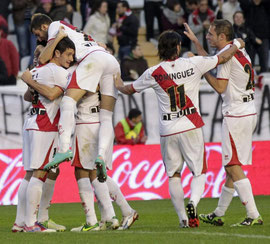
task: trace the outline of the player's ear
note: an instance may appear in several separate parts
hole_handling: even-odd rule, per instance
[[[48,25],[46,24],[42,24],[41,27],[42,32],[43,31],[47,31],[48,29]]]
[[[57,58],[59,58],[61,55],[60,51],[56,49],[54,52],[54,56]]]

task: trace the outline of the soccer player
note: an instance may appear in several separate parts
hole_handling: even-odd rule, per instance
[[[119,73],[115,79],[116,88],[124,94],[131,94],[142,91],[147,88],[153,88],[157,96],[159,109],[160,134],[161,150],[162,156],[165,166],[166,172],[169,177],[169,189],[172,201],[179,218],[180,223],[180,227],[196,227],[200,224],[195,210],[204,190],[205,180],[205,174],[207,167],[204,151],[204,143],[202,130],[203,122],[199,110],[198,98],[201,76],[221,63],[228,61],[238,48],[234,45],[229,49],[219,55],[208,57],[199,56],[190,58],[179,58],[181,47],[181,36],[177,33],[173,31],[164,31],[159,38],[158,48],[160,59],[164,60],[159,64],[146,70],[142,76],[129,85],[124,85]],[[184,205],[184,193],[181,183],[180,174],[185,160],[193,175],[193,179],[191,185],[191,195],[189,203],[186,207],[188,215],[187,217]]]
[[[76,31],[76,28],[61,21],[57,21],[53,22],[47,15],[38,14],[33,16],[31,23],[31,29],[40,41],[45,40],[48,42],[39,59],[41,63],[45,63],[51,56],[52,52],[59,41],[66,35],[74,42],[76,49],[76,60],[78,64],[77,68],[73,75],[64,97],[61,103],[61,116],[59,124],[59,151],[55,156],[52,162],[44,168],[49,169],[55,167],[60,163],[73,156],[69,149],[72,129],[75,126],[74,115],[76,108],[76,103],[87,91],[95,93],[99,84],[100,87],[101,97],[100,121],[98,155],[95,162],[97,169],[97,174],[99,182],[103,182],[107,179],[105,156],[114,138],[114,132],[112,122],[112,117],[115,104],[117,97],[117,91],[114,86],[113,75],[120,71],[120,66],[115,58],[101,47],[90,37],[81,32]]]
[[[254,73],[252,67],[250,58],[244,48],[235,53],[233,58],[228,62],[217,67],[217,77],[212,76],[210,73],[204,75],[209,84],[221,95],[223,100],[222,109],[223,116],[222,135],[222,164],[225,168],[226,174],[226,181],[222,188],[221,196],[220,196],[217,208],[211,214],[202,214],[198,217],[204,222],[216,225],[223,225],[225,213],[231,202],[235,189],[238,194],[241,201],[246,208],[247,216],[243,221],[232,226],[243,226],[262,225],[263,221],[257,209],[254,199],[250,182],[242,169],[242,165],[252,165],[252,135],[256,125],[257,117],[254,99]],[[206,37],[211,46],[218,49],[218,55],[227,50],[232,46],[233,35],[233,28],[230,22],[226,20],[215,20],[210,26]],[[186,25],[187,35],[196,46],[197,50],[200,55],[207,55],[188,25]]]
[[[81,101],[77,105],[78,112],[76,118],[76,124],[73,144],[74,156],[72,164],[75,168],[75,174],[83,207],[86,215],[86,223],[82,226],[73,229],[70,231],[79,232],[97,230],[101,229],[102,230],[106,229],[106,224],[110,225],[110,228],[115,229],[117,228],[122,230],[129,228],[138,217],[137,212],[130,207],[123,195],[117,184],[108,176],[106,183],[102,183],[98,182],[96,175],[95,162],[94,164],[97,155],[98,143],[98,133],[100,125],[99,121],[100,103],[98,93],[92,93],[88,92]],[[106,184],[111,196],[121,208],[123,219],[119,228],[119,224],[117,218],[107,219],[105,207],[109,205],[103,202],[112,200],[103,192],[98,191],[100,184]],[[93,185],[101,210],[101,222],[98,226],[95,213],[94,204],[94,194],[91,185]],[[113,144],[111,144],[109,150],[106,155],[105,159],[108,169],[112,169],[112,161],[111,156],[113,149]]]
[[[68,83],[69,75],[68,71],[62,67],[68,68],[74,59],[75,47],[73,42],[68,38],[64,38],[56,47],[52,58],[49,63],[43,66],[38,66],[29,72],[28,70],[23,73],[22,79],[27,85],[38,93],[34,97],[30,114],[24,125],[25,129],[23,147],[23,158],[24,168],[28,171],[34,170],[26,191],[26,209],[24,223],[24,232],[54,232],[56,230],[48,229],[36,221],[36,210],[39,205],[45,180],[46,180],[47,172],[43,170],[44,165],[51,159],[58,142],[58,124],[60,113],[59,106],[63,92]],[[24,96],[29,98],[32,96],[29,88]]]

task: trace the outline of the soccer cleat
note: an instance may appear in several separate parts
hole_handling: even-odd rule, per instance
[[[57,224],[52,220],[50,219],[46,221],[41,223],[45,228],[53,229],[59,232],[62,232],[66,230],[66,227],[62,225]]]
[[[88,225],[87,223],[82,226],[71,229],[71,232],[84,232],[95,231],[99,231],[100,229],[99,223],[97,223],[94,225]]]
[[[224,219],[225,221],[224,217],[220,216],[218,216],[213,212],[214,213],[205,214],[201,214],[199,215],[199,219],[205,223],[214,224],[212,225],[219,226],[223,226],[224,224]]]
[[[233,225],[230,226],[232,227],[237,227],[248,226],[259,225],[263,225],[263,220],[261,216],[258,216],[258,218],[254,219],[247,217],[241,222]]]
[[[113,230],[118,229],[119,225],[119,222],[116,216],[114,216],[111,220],[107,221],[106,222],[106,229],[111,229]]]
[[[97,170],[97,177],[99,182],[105,182],[107,178],[107,175],[105,163],[101,155],[98,155],[95,161],[95,163]]]
[[[122,218],[124,219],[122,219],[120,227],[119,226],[118,230],[125,230],[129,228],[130,228],[131,225],[137,220],[138,220],[139,216],[137,212],[134,210],[132,210],[132,213],[128,216]]]
[[[186,220],[182,220],[180,223],[180,228],[189,228],[188,221]]]
[[[46,164],[43,169],[47,171],[49,171],[51,169],[58,167],[59,164],[65,162],[65,161],[69,161],[72,160],[73,156],[73,152],[70,150],[66,151],[68,152],[60,153],[56,153],[52,161]]]
[[[196,207],[195,207],[193,202],[191,201],[187,204],[186,209],[189,220],[189,227],[198,227],[199,225],[199,221],[196,209]]]
[[[45,227],[40,223],[36,222],[34,226],[31,226],[29,227],[25,225],[24,228],[24,232],[44,232],[48,233],[55,232],[57,231],[53,229],[48,229]]]
[[[20,226],[15,223],[14,222],[14,226],[13,224],[11,231],[12,229],[12,232],[16,233],[17,232],[23,232],[24,230],[24,226]]]

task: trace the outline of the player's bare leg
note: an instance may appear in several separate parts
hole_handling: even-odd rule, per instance
[[[242,203],[245,207],[246,208],[247,216],[242,222],[234,225],[232,226],[243,226],[262,225],[263,221],[257,209],[253,195],[252,190],[252,188],[249,180],[245,175],[240,165],[232,165],[230,166],[226,166],[225,168],[226,172],[231,178],[233,182],[234,187],[237,192]]]
[[[59,132],[59,149],[57,153],[55,155],[52,161],[45,165],[44,170],[49,170],[56,167],[61,163],[67,160],[71,160],[73,158],[73,154],[71,150],[69,150],[72,132],[75,125],[75,116],[77,108],[76,107],[77,102],[81,99],[86,92],[85,90],[77,89],[68,89],[60,104],[60,109]]]
[[[104,161],[105,156],[110,146],[114,139],[114,130],[112,122],[113,111],[115,106],[116,100],[114,97],[106,95],[101,94],[100,113],[100,124],[99,135],[98,154],[97,158],[95,162],[97,169],[97,177],[100,182],[102,182],[106,181],[107,177],[106,168],[106,164]]]
[[[171,198],[173,204],[177,214],[179,218],[180,227],[183,228],[188,228],[188,218],[186,214],[184,202],[184,193],[183,188],[181,182],[180,173],[176,173],[171,177],[169,177],[169,190]]]
[[[82,206],[83,206],[86,217],[86,223],[82,226],[71,229],[72,232],[81,232],[96,231],[100,230],[99,223],[98,223],[95,211],[94,204],[94,194],[90,181],[90,171],[82,168],[75,167],[75,175],[77,182],[79,190],[79,194],[81,199]]]
[[[47,178],[43,185],[42,194],[39,207],[38,214],[38,222],[40,223],[47,228],[51,229],[55,229],[57,231],[65,231],[66,227],[62,225],[60,225],[56,223],[50,218],[49,217],[49,213],[48,209],[49,209],[54,191],[54,188],[56,180],[60,172],[59,168],[52,170],[48,172]]]
[[[97,178],[97,171],[95,170],[91,170],[90,173],[90,179],[95,192],[96,197],[100,203],[103,210],[102,218],[102,222],[101,225],[106,225],[103,227],[107,226],[112,229],[117,229],[119,226],[119,222],[117,218],[116,217],[115,213],[110,196],[108,187],[106,183],[107,182],[99,182]]]
[[[33,171],[26,171],[24,178],[21,183],[18,192],[18,200],[16,216],[15,222],[12,228],[12,232],[22,232],[25,224],[25,220],[26,202],[26,194],[28,185],[33,173]]]
[[[234,187],[233,182],[230,176],[227,173],[226,177],[226,181],[222,188],[221,194],[219,198],[218,205],[214,212],[207,214],[201,214],[199,215],[199,219],[206,223],[213,224],[213,225],[220,226],[224,225],[224,220],[225,220],[224,216],[231,202],[235,191]]]

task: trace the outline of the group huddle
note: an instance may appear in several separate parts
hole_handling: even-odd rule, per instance
[[[19,189],[19,193],[16,220],[12,228],[12,232],[47,232],[64,231],[65,227],[57,224],[49,218],[48,212],[55,182],[59,173],[58,164],[72,159],[81,200],[86,216],[85,225],[70,230],[78,232],[111,229],[125,230],[129,228],[138,217],[138,213],[130,207],[118,186],[106,173],[112,168],[112,157],[114,137],[112,118],[118,90],[128,95],[150,88],[154,89],[158,100],[159,112],[161,153],[169,181],[169,192],[182,228],[199,227],[199,221],[216,225],[224,225],[225,213],[236,190],[247,211],[246,219],[234,226],[261,225],[263,221],[256,207],[250,183],[240,165],[249,165],[252,161],[252,133],[256,125],[257,117],[254,102],[254,75],[250,60],[244,49],[244,42],[240,39],[233,40],[231,23],[225,20],[217,20],[212,23],[206,37],[210,45],[218,49],[218,55],[208,57],[198,40],[187,24],[185,34],[195,45],[200,56],[191,55],[187,58],[180,58],[181,46],[181,36],[173,31],[164,31],[159,38],[158,49],[161,63],[148,69],[132,84],[125,85],[120,77],[120,69],[117,60],[89,36],[77,31],[76,28],[61,21],[53,22],[47,15],[37,14],[32,17],[31,30],[40,42],[45,41],[47,46],[38,46],[35,53],[39,55],[39,63],[33,70],[24,72],[22,79],[28,86],[24,99],[33,103],[23,129],[23,162],[26,173]],[[208,82],[223,98],[222,163],[225,168],[227,176],[216,210],[209,214],[197,214],[197,206],[204,191],[207,167],[204,149],[204,142],[202,128],[204,124],[200,114],[198,96],[201,79],[203,75]],[[184,206],[184,194],[181,182],[181,172],[184,161],[192,173],[191,194],[188,204]],[[111,197],[116,201],[122,212],[121,225],[116,217],[111,201]],[[102,220],[97,220],[94,205],[94,193],[98,202]],[[207,72],[217,67],[217,79]]]

